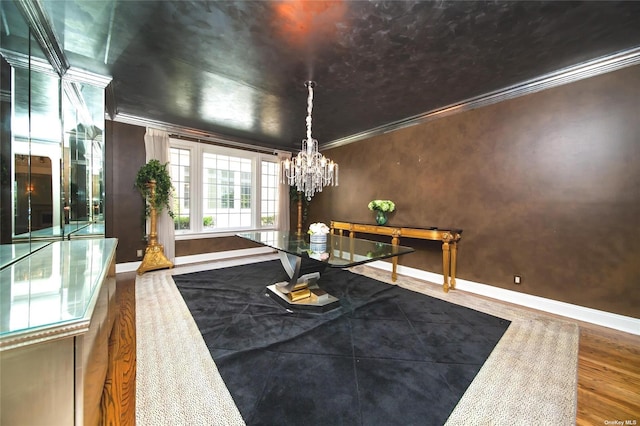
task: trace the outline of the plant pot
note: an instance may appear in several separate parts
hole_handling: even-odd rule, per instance
[[[376,210],[376,214],[375,219],[377,224],[380,225],[384,225],[386,224],[388,219],[387,216],[387,212],[382,211],[380,210]]]

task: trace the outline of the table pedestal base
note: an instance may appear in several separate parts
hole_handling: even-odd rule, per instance
[[[339,300],[318,287],[315,282],[311,283],[306,286],[296,287],[291,293],[286,290],[288,282],[280,282],[266,287],[266,295],[274,300],[282,306],[289,310],[310,311],[310,312],[323,313],[340,307]],[[295,297],[297,292],[300,298]]]
[[[320,279],[320,275],[328,264],[302,255],[295,255],[280,251],[279,253],[281,262],[290,280],[267,286],[265,294],[289,310],[301,310],[321,313],[338,308],[340,304],[338,299],[319,288],[316,282]]]

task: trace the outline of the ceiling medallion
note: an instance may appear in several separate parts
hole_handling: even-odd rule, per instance
[[[307,107],[306,128],[307,129],[306,138],[302,140],[302,150],[294,157],[291,160],[287,159],[282,162],[283,177],[283,181],[291,186],[296,186],[298,192],[302,192],[309,201],[316,192],[322,192],[323,187],[330,185],[333,186],[338,186],[338,165],[320,153],[318,149],[318,141],[312,138],[313,89],[316,83],[312,81],[308,81],[304,84],[308,89]]]

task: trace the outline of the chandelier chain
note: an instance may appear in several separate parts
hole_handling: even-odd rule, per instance
[[[307,140],[312,140],[312,121],[313,99],[313,85],[308,83],[308,91],[307,106],[306,129]]]

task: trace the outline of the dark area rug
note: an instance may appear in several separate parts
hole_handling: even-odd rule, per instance
[[[290,312],[265,295],[265,286],[288,279],[279,260],[174,276],[174,280],[188,307],[235,402],[248,425],[439,425],[444,423],[509,325],[509,321],[343,270],[327,268],[318,283],[321,287],[341,300],[341,308],[327,313]]]

